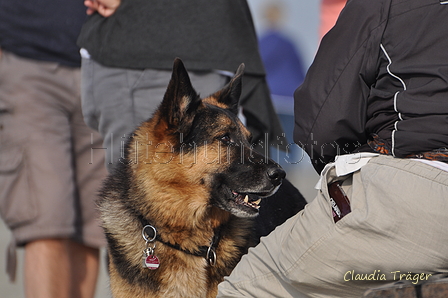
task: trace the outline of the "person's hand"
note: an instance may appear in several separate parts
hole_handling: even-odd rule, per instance
[[[121,2],[121,0],[84,0],[84,4],[87,8],[87,14],[90,15],[94,13],[94,12],[98,12],[100,14],[105,17],[108,17],[112,15],[116,10],[119,6]]]

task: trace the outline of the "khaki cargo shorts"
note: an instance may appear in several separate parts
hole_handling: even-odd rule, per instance
[[[102,140],[99,134],[86,126],[82,116],[80,98],[80,70],[51,63],[25,59],[3,51],[0,61],[0,214],[2,219],[11,230],[13,235],[11,249],[37,239],[52,238],[70,238],[91,247],[102,247],[105,243],[103,232],[99,225],[98,216],[95,204],[96,194],[107,172],[104,166],[104,150],[94,148],[101,148]]]

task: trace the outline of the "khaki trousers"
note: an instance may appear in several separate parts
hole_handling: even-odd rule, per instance
[[[448,271],[448,172],[439,169],[415,160],[399,159],[388,156],[379,156],[373,158],[359,170],[345,178],[343,187],[351,201],[352,212],[335,224],[332,217],[332,212],[327,189],[320,190],[314,200],[302,211],[279,227],[245,255],[229,277],[219,285],[219,297],[360,297],[369,288],[400,280],[426,280],[431,273]],[[333,167],[322,172],[325,185],[337,178]]]

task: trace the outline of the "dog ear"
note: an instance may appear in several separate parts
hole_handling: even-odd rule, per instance
[[[235,74],[228,84],[222,89],[214,94],[214,95],[219,102],[227,106],[233,113],[238,114],[238,106],[240,98],[242,91],[242,77],[244,72],[245,66],[243,62],[238,68]]]
[[[182,132],[194,118],[194,113],[201,103],[199,96],[193,88],[187,71],[181,59],[176,58],[174,62],[172,76],[169,83],[160,108],[163,116],[166,120],[170,128],[176,128],[177,130]]]

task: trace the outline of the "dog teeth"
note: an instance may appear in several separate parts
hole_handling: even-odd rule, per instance
[[[245,195],[243,200],[243,195],[238,195],[237,199],[237,203],[239,201],[240,203],[253,208],[258,209],[261,207],[259,205],[261,201],[261,198],[255,201],[248,201],[250,200],[249,195]]]

